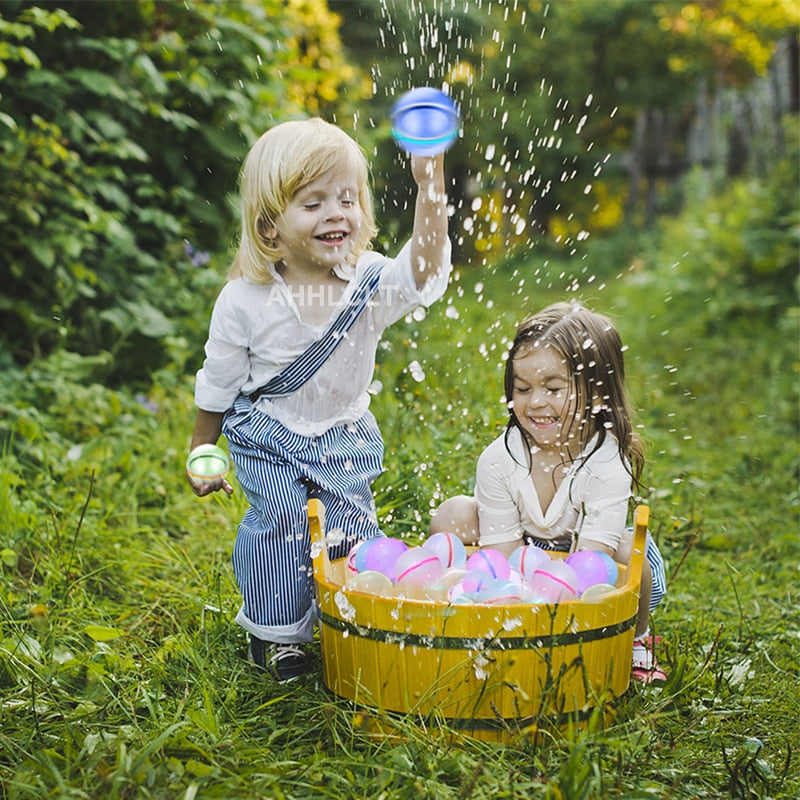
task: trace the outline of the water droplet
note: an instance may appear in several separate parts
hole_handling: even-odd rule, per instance
[[[350,602],[344,592],[340,590],[334,596],[334,601],[343,620],[351,622],[355,620],[356,612],[354,607]]]
[[[409,364],[408,369],[413,379],[418,382],[421,382],[425,380],[425,373],[422,367],[418,361],[414,360]]]

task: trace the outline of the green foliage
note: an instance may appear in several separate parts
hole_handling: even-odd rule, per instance
[[[651,622],[669,678],[663,687],[632,686],[607,724],[597,715],[584,730],[497,745],[465,739],[443,726],[394,719],[398,736],[375,737],[363,712],[321,690],[320,663],[308,682],[278,687],[247,666],[243,633],[232,623],[240,602],[229,563],[234,531],[246,504],[241,492],[197,500],[181,475],[193,412],[190,379],[222,272],[219,243],[230,212],[219,199],[233,190],[236,157],[265,119],[251,113],[247,92],[273,91],[283,113],[314,85],[318,111],[337,88],[306,62],[295,71],[290,59],[328,42],[331,30],[309,25],[303,47],[293,38],[321,8],[310,2],[294,28],[283,4],[227,4],[69,3],[63,11],[7,1],[0,8],[0,148],[10,168],[0,174],[9,274],[0,294],[3,336],[16,346],[0,359],[0,521],[0,793],[3,797],[448,798],[772,798],[798,796],[798,525],[800,521],[798,426],[796,152],[769,179],[716,186],[700,173],[689,180],[687,209],[649,235],[582,240],[569,258],[538,241],[483,270],[459,269],[445,300],[391,328],[380,351],[374,407],[387,444],[386,469],[375,490],[385,529],[414,541],[424,535],[431,510],[443,497],[472,488],[476,457],[505,423],[501,366],[507,341],[520,317],[554,300],[573,295],[617,318],[628,348],[627,367],[641,431],[649,444],[645,494],[652,506],[652,529],[667,560],[670,591]],[[109,385],[108,375],[135,378],[160,364],[145,395]],[[285,67],[281,80],[257,61],[267,51]],[[616,13],[616,4],[592,4],[595,19]],[[261,29],[277,33],[253,44]]]
[[[676,268],[677,282],[690,270],[695,287],[703,287],[705,310],[700,312],[708,329],[713,329],[718,319],[772,315],[794,302],[797,277],[797,256],[800,245],[800,213],[795,198],[796,182],[793,170],[798,153],[794,153],[777,164],[770,180],[738,179],[727,184],[725,192],[708,199],[707,176],[698,171],[690,178],[686,211],[672,224],[666,222],[667,236],[689,253],[701,245],[703,252],[703,263],[683,260]],[[696,220],[700,211],[704,212],[699,224]]]
[[[448,155],[456,249],[463,264],[497,264],[511,247],[556,240],[562,255],[576,250],[587,232],[618,223],[626,176],[606,163],[608,155],[628,149],[636,115],[647,103],[682,109],[699,73],[708,76],[726,66],[739,83],[759,73],[775,42],[797,19],[786,0],[771,0],[757,16],[738,0],[709,3],[574,2],[478,3],[336,1],[228,0],[221,2],[47,2],[7,0],[0,9],[0,214],[5,236],[5,279],[0,290],[0,343],[19,365],[62,348],[82,355],[109,354],[97,373],[113,383],[148,380],[152,372],[199,354],[203,334],[195,309],[206,312],[229,261],[237,226],[234,200],[239,163],[262,130],[287,117],[318,113],[352,130],[373,159],[383,248],[392,251],[409,230],[411,189],[405,160],[390,141],[388,113],[395,96],[413,84],[447,83],[463,107],[465,136]],[[742,244],[756,262],[773,256],[771,241],[754,238]]]
[[[346,19],[340,35],[352,58],[372,75],[376,92],[369,105],[370,120],[386,133],[392,103],[400,93],[415,85],[446,85],[462,109],[464,135],[447,155],[455,212],[453,227],[460,261],[493,265],[511,246],[527,247],[533,237],[551,236],[569,251],[584,232],[606,231],[619,224],[629,179],[627,170],[640,113],[649,108],[689,121],[701,78],[705,86],[746,84],[761,73],[778,40],[796,29],[798,15],[788,0],[761,0],[757,8],[748,0],[655,3],[638,0],[584,0],[442,3],[437,0],[329,0],[332,7]],[[386,146],[375,152],[375,174],[380,205],[390,211],[408,205],[408,188],[395,180],[397,154]],[[384,231],[390,239],[405,230],[400,219],[390,213]],[[678,162],[685,157],[681,135],[676,135],[670,151]]]
[[[109,388],[93,378],[102,364],[60,352],[22,370],[6,364],[0,394],[0,513],[6,534],[0,550],[0,783],[9,798],[67,797],[384,798],[572,799],[603,797],[762,798],[797,796],[797,638],[800,625],[797,583],[800,464],[797,457],[797,313],[786,300],[769,315],[707,314],[706,268],[717,246],[712,237],[675,240],[680,227],[714,228],[721,199],[713,194],[648,240],[588,241],[580,257],[564,260],[517,259],[481,273],[460,270],[445,300],[389,330],[376,376],[383,385],[372,401],[387,443],[386,466],[377,494],[385,528],[414,540],[424,535],[431,508],[443,496],[470,489],[477,455],[503,424],[501,365],[507,340],[520,316],[571,293],[618,319],[628,348],[628,372],[642,430],[650,445],[647,473],[652,529],[667,559],[670,590],[651,622],[669,678],[663,687],[636,685],[620,699],[610,722],[594,715],[585,729],[492,745],[462,737],[444,725],[392,719],[398,736],[374,736],[367,715],[321,690],[319,664],[309,681],[280,687],[253,671],[244,660],[245,637],[233,622],[240,601],[229,565],[233,534],[246,505],[241,492],[198,500],[187,489],[182,474],[192,412],[191,383],[170,369],[160,372],[147,398]]]
[[[73,2],[48,11],[28,2],[8,2],[0,9],[3,43],[0,49],[0,160],[0,219],[4,228],[6,279],[0,293],[0,337],[19,364],[61,347],[83,354],[111,353],[105,371],[115,380],[140,380],[172,360],[175,340],[186,335],[197,306],[208,309],[209,267],[196,258],[206,250],[223,254],[213,265],[221,273],[236,223],[232,202],[240,160],[257,136],[281,117],[326,108],[350,72],[334,70],[338,62],[332,18],[321,6],[317,15],[294,12],[278,0],[198,4]],[[195,275],[187,268],[185,246],[198,269]],[[195,353],[203,339],[191,340]]]

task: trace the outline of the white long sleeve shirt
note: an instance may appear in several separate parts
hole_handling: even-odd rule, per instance
[[[195,404],[205,411],[223,412],[230,408],[239,394],[249,395],[280,372],[326,331],[330,322],[349,301],[365,268],[377,260],[385,261],[378,290],[364,311],[326,362],[305,384],[292,394],[271,399],[262,396],[256,402],[257,407],[300,435],[319,436],[334,426],[358,420],[369,407],[368,388],[372,380],[378,343],[384,330],[416,307],[430,305],[445,293],[451,269],[449,241],[444,251],[442,265],[421,290],[416,288],[410,257],[410,243],[406,244],[394,260],[371,251],[362,255],[355,267],[344,265],[336,268],[336,274],[350,284],[332,311],[329,320],[319,326],[302,321],[298,305],[304,299],[295,296],[278,272],[273,269],[273,282],[265,285],[251,283],[244,279],[231,280],[222,289],[213,309],[203,365],[196,375]]]
[[[590,542],[606,545],[616,550],[625,529],[629,499],[631,495],[631,477],[619,453],[617,440],[609,434],[600,448],[589,456],[580,456],[571,466],[546,510],[542,508],[528,468],[526,446],[518,429],[513,429],[508,440],[514,458],[508,453],[503,434],[486,448],[479,458],[476,474],[476,497],[478,508],[481,547],[520,540],[526,535],[547,543],[556,549],[569,550],[575,533],[579,534],[579,547],[587,547]],[[588,444],[585,452],[590,454],[595,444],[594,440]]]

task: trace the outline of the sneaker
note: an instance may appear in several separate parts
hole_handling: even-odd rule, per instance
[[[291,681],[307,673],[312,669],[306,654],[299,644],[275,643],[261,640],[251,634],[248,659],[261,669],[268,672],[279,682],[286,682]]]
[[[659,665],[655,657],[654,648],[656,641],[650,636],[634,639],[632,658],[631,677],[635,680],[645,683],[651,683],[655,681],[666,681],[667,675]]]

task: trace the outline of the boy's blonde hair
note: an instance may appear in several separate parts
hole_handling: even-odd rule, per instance
[[[240,243],[229,274],[231,280],[242,276],[255,283],[269,283],[272,279],[266,264],[278,262],[280,254],[275,242],[267,235],[294,195],[300,190],[332,169],[351,170],[357,179],[359,205],[364,216],[348,259],[353,264],[367,248],[376,232],[372,199],[369,184],[369,168],[365,155],[355,141],[338,127],[318,118],[282,122],[262,135],[248,153],[242,169],[240,183],[241,233]]]

